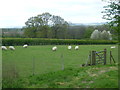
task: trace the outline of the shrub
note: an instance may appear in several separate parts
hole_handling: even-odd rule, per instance
[[[104,30],[101,32],[101,39],[108,40],[109,40],[110,36],[108,32]]]
[[[90,38],[92,39],[99,40],[112,40],[112,33],[111,35],[110,31],[103,30],[102,32],[97,30],[94,30],[93,33],[92,33]]]
[[[9,46],[10,45],[14,45],[12,46],[17,45],[22,45],[26,44],[31,45],[68,45],[72,44],[74,45],[89,44],[115,44],[119,42],[117,41],[103,40],[84,40],[70,39],[47,39],[43,38],[45,39],[41,38],[2,38],[2,45]]]
[[[92,31],[94,32],[92,33],[90,38],[93,39],[100,39],[100,32],[98,30],[94,30],[96,31]]]

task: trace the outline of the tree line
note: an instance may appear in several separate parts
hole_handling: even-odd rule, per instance
[[[0,32],[1,30],[0,35],[0,37],[6,38],[9,37],[15,38],[19,38],[23,37],[23,33],[24,33],[22,30],[22,28],[1,28]]]
[[[109,31],[110,29],[108,25],[96,25],[92,26],[86,25],[70,25],[69,23],[59,16],[51,15],[50,13],[46,12],[47,13],[40,14],[34,17],[30,17],[25,23],[25,25],[27,26],[23,27],[24,33],[24,37],[35,38],[49,38],[64,39],[89,39],[92,33],[95,29],[99,29],[97,30],[102,31],[104,30]]]
[[[94,31],[96,29],[101,32],[105,30],[105,31],[110,31],[112,33],[112,36],[115,41],[116,38],[115,38],[116,36],[114,35],[114,32],[110,31],[110,29],[109,26],[106,25],[94,25],[94,26],[90,26],[90,25],[74,25],[72,26],[72,25],[69,25],[68,28],[66,29],[66,31],[62,32],[62,31],[59,31],[59,32],[58,31],[56,36],[57,36],[57,39],[90,39],[91,36]],[[27,38],[56,38],[51,36],[52,36],[54,33],[53,34],[51,33],[51,34],[49,34],[50,33],[50,31],[48,32],[46,30],[51,30],[52,33],[51,27],[49,27],[47,26],[49,29],[46,28],[42,29],[42,32],[40,32],[38,33],[37,31],[36,33],[35,32],[33,33],[33,32],[30,33],[29,31],[25,31],[23,28],[4,28],[2,29],[2,36],[3,38],[6,38],[6,37],[12,37],[12,38],[26,38],[27,37]],[[31,37],[31,36],[36,36],[37,35],[37,37]],[[36,35],[34,35],[34,33],[36,34]],[[27,36],[25,34],[28,34]],[[98,39],[98,38],[95,38],[95,39]],[[43,32],[44,29],[45,31]],[[45,25],[44,27],[46,27]],[[32,29],[31,30],[29,29],[31,31]],[[63,32],[66,32],[66,33]],[[106,38],[106,35],[105,35]],[[28,35],[30,35],[28,36]],[[66,36],[64,37],[64,36]],[[26,32],[26,33],[25,33]],[[30,36],[30,37],[29,36]],[[104,38],[104,37],[103,37]],[[100,39],[100,38],[99,39]]]

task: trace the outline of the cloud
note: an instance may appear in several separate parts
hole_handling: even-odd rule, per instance
[[[84,23],[89,21],[90,22],[94,22],[98,21],[101,22],[106,20],[102,20],[102,16],[101,11],[103,10],[103,6],[107,4],[104,3],[100,0],[3,0],[1,1],[0,10],[1,11],[0,18],[0,27],[15,26],[22,26],[26,25],[24,24],[27,20],[29,18],[36,15],[41,14],[45,12],[48,12],[54,15],[56,15],[60,16],[66,20],[67,21],[73,22],[76,23],[80,23],[84,22]]]

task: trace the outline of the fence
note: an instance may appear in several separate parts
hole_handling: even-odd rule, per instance
[[[107,60],[106,62],[107,58],[107,50],[105,49],[102,51],[98,51],[100,52],[94,51],[90,51],[88,56],[88,60],[87,60],[86,64],[82,64],[82,66],[89,66],[93,65],[102,64],[106,65]],[[112,52],[111,50],[110,53],[110,64],[112,64],[112,59],[114,63],[116,63],[113,57]]]
[[[99,64],[104,64],[105,66],[106,62],[106,57],[107,59],[106,54],[107,50],[105,48],[104,50],[99,52],[95,51],[90,51],[88,58],[88,60],[85,65],[84,63],[82,66],[86,66],[84,65],[89,66]]]

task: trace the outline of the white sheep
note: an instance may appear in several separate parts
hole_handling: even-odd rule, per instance
[[[68,49],[71,50],[72,48],[72,46],[68,46]]]
[[[10,51],[11,50],[15,50],[14,46],[9,46]]]
[[[111,46],[111,49],[116,48],[116,46]]]
[[[24,47],[22,48],[27,48],[29,46],[26,44],[22,46]]]
[[[7,50],[6,46],[1,46],[2,51],[3,50]]]
[[[51,49],[54,51],[58,50],[57,49],[57,47],[55,46]]]
[[[79,46],[75,46],[75,50],[78,50],[79,48]]]

